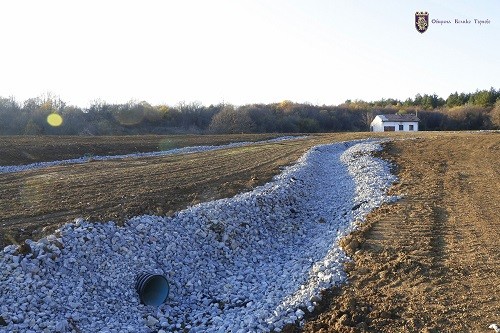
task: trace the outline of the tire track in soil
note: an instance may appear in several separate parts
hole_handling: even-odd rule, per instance
[[[276,138],[284,135],[275,133],[276,134],[242,134],[220,135],[137,135],[111,136],[0,136],[0,165],[18,165],[46,161],[63,160],[81,157],[85,155],[118,155],[139,152],[151,152],[191,146],[210,145],[221,145],[233,142],[258,141]]]
[[[404,198],[396,203],[384,206],[369,215],[366,223],[342,244],[354,260],[346,265],[350,282],[347,286],[326,291],[318,310],[306,323],[302,332],[488,332],[488,325],[500,321],[500,253],[498,204],[500,200],[499,168],[500,154],[498,147],[500,134],[459,134],[452,136],[432,136],[419,139],[388,143],[382,157],[396,161],[399,181],[391,190],[392,194],[405,194]],[[301,331],[296,327],[288,327],[288,332]]]

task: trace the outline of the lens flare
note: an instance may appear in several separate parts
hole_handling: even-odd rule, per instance
[[[59,126],[63,123],[63,119],[59,114],[53,113],[47,116],[47,122],[50,126],[57,127]]]

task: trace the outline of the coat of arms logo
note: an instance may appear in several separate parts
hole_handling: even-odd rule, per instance
[[[418,32],[423,33],[428,29],[429,23],[429,13],[427,12],[416,12],[415,15],[415,26]]]

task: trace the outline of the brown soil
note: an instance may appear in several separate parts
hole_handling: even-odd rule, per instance
[[[110,221],[123,222],[128,217],[143,214],[166,215],[196,203],[231,196],[267,182],[285,165],[291,164],[313,145],[338,140],[347,140],[364,137],[366,133],[347,133],[327,136],[313,136],[308,139],[268,144],[258,144],[250,146],[202,153],[150,158],[101,161],[93,161],[82,164],[60,166],[0,175],[0,247],[13,243],[19,243],[28,238],[38,239],[54,230],[59,226],[80,217],[93,221]],[[269,138],[269,135],[227,135],[222,136],[118,137],[101,138],[69,137],[0,137],[0,151],[13,153],[2,155],[4,165],[12,165],[21,158],[12,154],[16,151],[26,151],[37,152],[37,157],[30,153],[27,158],[31,160],[56,160],[66,157],[82,156],[92,148],[91,153],[113,152],[122,153],[153,150],[161,142],[168,140],[178,146],[217,144],[240,141],[252,141]]]
[[[392,194],[404,195],[403,199],[394,204],[384,206],[371,214],[363,227],[343,243],[345,249],[353,257],[353,262],[346,265],[350,282],[347,286],[327,291],[316,316],[308,320],[302,332],[489,332],[488,324],[500,322],[500,176],[500,134],[463,134],[426,135],[421,138],[389,143],[383,155],[397,164],[398,183],[391,190]],[[289,331],[298,330],[290,327]]]
[[[239,134],[237,135],[167,135],[121,136],[83,136],[79,137],[69,136],[0,136],[0,165],[18,165],[46,161],[62,160],[95,155],[116,155],[139,152],[148,152],[200,145],[219,145],[234,142],[263,140],[283,136],[278,134]]]

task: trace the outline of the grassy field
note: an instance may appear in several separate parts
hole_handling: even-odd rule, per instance
[[[404,199],[394,204],[385,206],[371,214],[365,227],[354,235],[356,247],[346,241],[346,249],[355,260],[346,266],[352,283],[347,287],[327,292],[319,310],[306,324],[304,332],[487,332],[487,323],[500,320],[499,240],[500,164],[500,133],[433,133],[419,132],[410,134],[384,134],[394,138],[413,138],[409,140],[396,140],[388,144],[382,156],[395,162],[400,180],[392,189],[394,193],[404,195]],[[377,136],[373,133],[342,133],[310,136],[306,139],[276,143],[261,144],[209,152],[163,157],[90,162],[0,175],[0,245],[22,242],[26,238],[36,239],[50,232],[59,225],[80,216],[95,221],[123,221],[128,217],[140,214],[168,214],[198,202],[231,196],[267,182],[285,166],[292,163],[311,147],[318,144]],[[22,164],[79,157],[88,154],[100,155],[150,151],[194,145],[213,145],[239,141],[253,141],[271,138],[267,136],[241,136],[97,137],[0,137],[0,156],[2,165]],[[297,327],[288,327],[289,332],[298,331]]]

